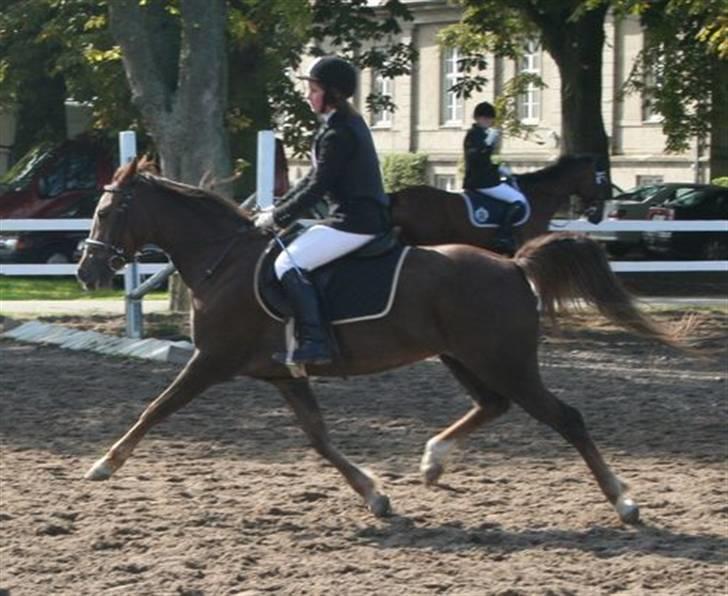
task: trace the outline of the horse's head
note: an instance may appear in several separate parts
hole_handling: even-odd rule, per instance
[[[77,270],[77,277],[86,289],[96,289],[102,287],[110,287],[114,276],[133,256],[138,247],[138,243],[131,231],[133,227],[130,222],[134,208],[134,197],[137,186],[135,180],[138,165],[136,157],[131,163],[118,169],[110,184],[106,186],[95,211],[89,236],[85,243],[84,251]]]

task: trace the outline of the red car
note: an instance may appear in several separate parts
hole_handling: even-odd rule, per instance
[[[104,145],[90,137],[80,137],[53,147],[38,147],[31,151],[0,179],[0,219],[67,218],[91,218],[102,191],[102,187],[110,181],[113,173],[112,157]],[[0,236],[0,262],[53,263],[72,262],[78,241],[88,236],[86,232],[42,231],[22,231],[18,232],[3,232]]]
[[[0,219],[51,218],[69,210],[79,201],[101,191],[102,187],[111,180],[113,169],[111,156],[104,146],[89,137],[79,137],[52,148],[41,146],[31,151],[0,179]]]

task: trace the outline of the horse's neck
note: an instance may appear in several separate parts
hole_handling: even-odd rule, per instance
[[[244,251],[251,261],[253,266],[258,254],[262,251],[263,242],[252,242],[243,226],[242,220],[227,219],[223,216],[215,215],[192,217],[188,208],[180,203],[185,199],[174,200],[166,199],[164,203],[160,202],[154,209],[149,209],[146,215],[148,232],[145,241],[156,244],[167,253],[177,269],[186,285],[194,292],[210,277],[209,271],[219,268],[223,265],[223,257],[237,244],[246,242],[250,244],[250,250]]]
[[[550,183],[546,181],[531,183],[526,180],[521,180],[520,184],[522,192],[526,195],[530,202],[533,215],[541,215],[549,220],[562,204],[568,199],[569,191],[564,192],[558,188],[558,182]]]

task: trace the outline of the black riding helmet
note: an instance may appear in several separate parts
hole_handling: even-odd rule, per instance
[[[336,56],[325,56],[316,60],[311,67],[307,76],[300,78],[315,81],[321,85],[328,92],[336,92],[345,99],[352,97],[356,89],[357,74],[355,69],[349,62]]]
[[[481,102],[475,106],[473,113],[473,118],[476,119],[479,117],[496,118],[496,111],[494,107],[491,103],[487,102]]]

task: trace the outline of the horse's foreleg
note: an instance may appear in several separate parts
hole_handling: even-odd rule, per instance
[[[85,475],[85,479],[98,480],[106,480],[117,470],[121,467],[148,430],[185,405],[212,384],[220,380],[216,374],[216,367],[197,351],[187,365],[169,387],[152,402],[144,411],[138,420],[125,435],[110,448],[108,452],[93,465]]]
[[[293,411],[307,436],[313,448],[323,457],[333,464],[345,478],[352,488],[363,497],[369,509],[377,516],[387,515],[390,511],[389,499],[378,491],[372,478],[362,470],[353,464],[340,452],[332,445],[316,399],[307,380],[302,379],[280,382],[275,382],[276,386],[282,394]]]
[[[499,416],[508,410],[510,401],[491,391],[472,373],[459,362],[447,356],[442,356],[441,359],[468,392],[476,404],[468,413],[451,425],[427,441],[421,462],[420,468],[425,484],[430,485],[437,483],[444,471],[444,465],[447,457],[453,448],[469,434],[485,423]]]

